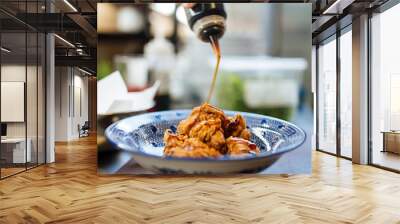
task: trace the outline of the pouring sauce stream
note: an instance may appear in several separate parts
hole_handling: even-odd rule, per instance
[[[214,36],[210,36],[210,42],[213,50],[216,57],[216,65],[214,69],[211,86],[209,90],[209,91],[206,103],[210,103],[215,87],[217,77],[219,69],[220,62],[221,56],[220,48],[218,40],[218,38]]]

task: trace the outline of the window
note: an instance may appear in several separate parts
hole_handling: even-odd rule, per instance
[[[44,68],[46,55],[45,48],[45,35],[34,28],[28,26],[22,22],[7,14],[1,12],[0,16],[3,20],[9,22],[0,24],[0,45],[1,49],[0,66],[0,89],[1,95],[0,99],[1,125],[0,164],[0,178],[4,178],[37,166],[41,164],[45,163],[45,70]],[[17,2],[18,8],[14,7],[22,17],[25,13],[36,13],[40,12],[43,1],[36,1],[32,2]],[[10,1],[7,3],[1,1],[0,6],[15,6],[15,2]]]
[[[397,5],[379,14],[374,15],[371,20],[372,57],[371,86],[371,92],[370,105],[371,103],[370,117],[371,123],[370,128],[372,147],[370,156],[373,164],[397,170],[400,170],[400,72],[399,54],[400,50],[400,31],[397,24],[400,20],[400,5]]]
[[[318,134],[317,145],[318,149],[324,151],[332,153],[336,153],[336,83],[336,40],[334,36],[330,41],[318,47],[318,57],[317,61],[318,65],[318,103]]]
[[[341,156],[352,158],[352,36],[351,27],[349,27],[349,30],[344,32],[340,37],[340,123],[340,151]]]
[[[318,67],[318,110],[317,114],[318,124],[318,149],[322,151],[338,155],[347,158],[352,158],[352,27],[349,25],[340,31],[340,36],[335,35],[322,42],[318,48],[318,55],[317,59]],[[338,125],[338,120],[341,123]]]

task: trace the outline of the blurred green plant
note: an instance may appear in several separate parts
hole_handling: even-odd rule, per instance
[[[221,107],[225,109],[232,110],[244,111],[245,107],[244,97],[244,86],[243,82],[239,76],[234,74],[221,74],[220,77],[217,89],[217,96],[218,102]]]
[[[103,59],[101,60],[100,60],[98,64],[98,68],[97,79],[100,80],[104,78],[108,75],[112,73],[113,71],[113,67],[111,62],[107,60]]]

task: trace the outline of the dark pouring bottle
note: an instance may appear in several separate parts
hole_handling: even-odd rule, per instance
[[[218,40],[222,37],[225,31],[226,22],[226,13],[224,7],[222,3],[199,3],[190,8],[185,9],[188,21],[190,27],[200,40],[210,43],[212,47],[217,60],[215,68],[213,73],[212,80],[208,95],[206,102],[210,103],[215,87],[221,56],[221,54]]]
[[[222,37],[225,31],[226,24],[226,20],[227,16],[222,3],[199,3],[190,8],[185,8],[185,10],[189,25],[198,38],[205,42],[210,42],[210,38],[217,39]]]

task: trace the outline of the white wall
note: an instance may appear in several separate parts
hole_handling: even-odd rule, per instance
[[[56,76],[55,111],[55,124],[56,126],[55,141],[68,141],[76,139],[79,137],[78,129],[78,125],[83,125],[85,121],[88,121],[88,78],[82,75],[85,75],[75,68],[69,67],[56,67]]]
[[[75,74],[74,77],[74,81],[73,83],[74,89],[72,98],[74,99],[74,102],[70,104],[74,106],[71,111],[72,111],[71,130],[71,134],[74,138],[78,138],[79,133],[78,132],[78,124],[82,126],[86,120],[87,122],[88,120],[88,78],[82,76],[81,77],[82,73],[76,74],[76,70],[74,70]]]
[[[69,110],[68,112],[69,104],[68,102],[69,98],[68,94],[69,90],[70,78],[68,74],[69,69],[66,67],[56,67],[55,70],[55,141],[68,141],[68,124]]]

